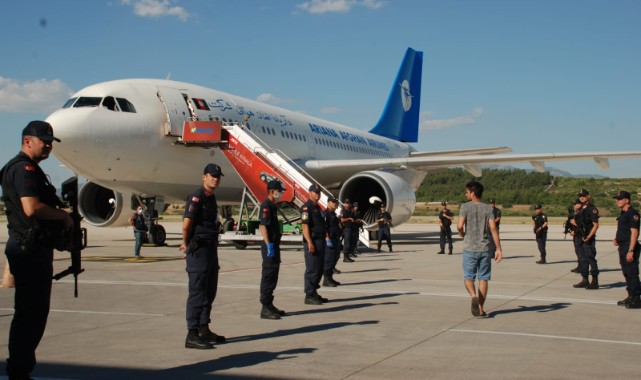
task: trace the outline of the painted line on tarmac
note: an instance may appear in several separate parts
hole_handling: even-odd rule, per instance
[[[380,294],[396,294],[441,297],[469,298],[469,294],[465,293],[439,292],[429,292],[406,290],[374,289],[351,289],[346,286],[341,286],[334,288],[323,287],[322,292],[341,293]],[[540,297],[511,295],[492,294],[490,298],[514,301],[560,302],[568,303],[595,304],[612,305],[618,301],[601,300],[595,299],[584,299],[538,296]],[[187,281],[178,283],[166,282],[115,281],[113,280],[83,280],[82,284],[119,285],[150,286],[187,287]],[[219,285],[218,288],[225,289],[259,289],[258,285]],[[301,290],[303,287],[295,287],[279,286],[278,289],[285,290]],[[61,280],[56,283],[62,283],[71,284],[74,280]]]
[[[167,314],[158,314],[142,313],[120,312],[102,312],[98,311],[76,310],[69,310],[51,309],[50,312],[67,313],[89,314],[110,315],[134,316],[145,316],[160,317],[167,316]],[[0,311],[14,311],[14,308],[0,308]]]
[[[486,331],[473,330],[459,329],[453,329],[449,330],[445,329],[444,331],[450,332],[471,333],[494,335],[519,336],[520,337],[530,337],[547,339],[570,340],[575,341],[592,342],[596,343],[615,344],[626,345],[641,346],[641,342],[621,341],[589,338],[585,338],[566,336],[555,335],[539,334],[524,333],[508,332]]]

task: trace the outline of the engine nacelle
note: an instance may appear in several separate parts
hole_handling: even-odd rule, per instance
[[[78,200],[79,211],[86,222],[94,226],[103,227],[109,226],[114,227],[126,226],[131,215],[129,211],[131,208],[131,195],[124,195],[91,182],[87,182],[80,190]]]
[[[370,203],[370,198],[374,196],[379,198],[386,204],[387,210],[391,215],[394,225],[399,225],[407,221],[412,215],[415,208],[416,200],[414,191],[408,183],[402,178],[393,173],[381,171],[365,171],[356,174],[349,178],[343,185],[340,191],[339,200],[342,201],[347,198],[352,202],[358,202],[360,211],[367,225],[375,223],[375,217],[379,210],[380,206],[380,202]],[[378,226],[373,226],[375,230]]]

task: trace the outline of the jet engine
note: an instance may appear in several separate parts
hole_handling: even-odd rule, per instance
[[[394,225],[399,225],[408,220],[413,213],[415,208],[416,200],[414,191],[411,187],[405,180],[394,173],[376,170],[377,171],[366,171],[358,173],[349,178],[343,185],[340,191],[339,198],[341,202],[348,198],[351,202],[358,202],[359,210],[367,226],[374,224],[372,229],[377,229],[377,225],[375,225],[375,218],[380,209],[381,201],[385,203],[387,211],[391,214]]]
[[[128,220],[131,215],[131,196],[119,193],[91,182],[87,182],[81,189],[79,193],[78,204],[80,213],[86,222],[94,226],[103,227],[109,226],[114,227],[124,226],[128,225]],[[127,202],[126,206],[124,202]]]

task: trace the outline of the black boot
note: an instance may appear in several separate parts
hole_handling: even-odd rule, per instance
[[[592,282],[585,288],[592,290],[599,289],[598,276],[599,275],[593,275],[592,278]]]
[[[631,296],[629,296],[624,299],[620,301],[617,302],[617,305],[622,306],[627,306],[627,304],[634,298]]]
[[[580,267],[578,266],[570,271],[573,273],[579,273],[580,271]]]
[[[626,304],[626,308],[631,309],[641,309],[641,300],[640,296],[634,296],[636,297],[632,297],[630,301]]]
[[[206,341],[202,338],[200,336],[197,328],[189,330],[185,341],[185,348],[206,349],[212,349],[215,347]]]
[[[355,261],[351,258],[350,258],[349,254],[344,254],[344,257],[343,262],[353,262]]]
[[[282,317],[287,315],[285,311],[274,306],[273,303],[268,306],[272,312],[276,313]]]
[[[588,277],[587,276],[583,276],[582,279],[582,281],[578,283],[573,285],[574,288],[583,288],[587,289],[589,285]]]
[[[224,343],[226,340],[226,338],[211,331],[208,326],[202,326],[198,327],[198,333],[201,338],[207,342],[213,345],[214,344]]]
[[[261,310],[260,317],[262,319],[277,320],[281,318],[278,312],[269,307],[271,305],[263,305]]]
[[[380,253],[381,251],[381,247],[380,243],[377,247],[377,252]]]
[[[336,287],[337,285],[332,279],[332,278],[326,275],[324,276],[324,280],[322,284],[323,287]]]

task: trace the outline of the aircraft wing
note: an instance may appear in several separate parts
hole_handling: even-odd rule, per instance
[[[433,156],[414,156],[399,158],[365,159],[343,160],[309,160],[305,162],[305,168],[312,170],[327,169],[350,170],[359,171],[386,168],[400,168],[405,167],[428,171],[450,167],[458,167],[462,166],[472,174],[476,176],[481,176],[480,166],[497,164],[518,163],[530,163],[534,169],[540,172],[545,172],[544,162],[551,161],[583,160],[592,159],[603,169],[609,168],[609,158],[641,158],[641,151],[628,151],[626,152],[594,152],[560,153],[509,154],[483,154],[465,155],[445,154]]]

